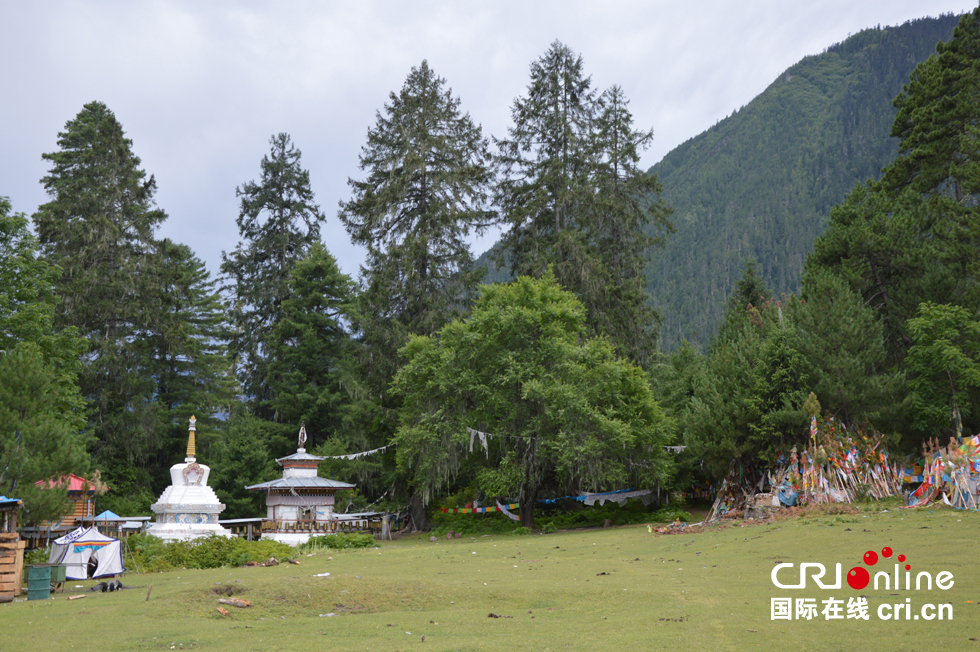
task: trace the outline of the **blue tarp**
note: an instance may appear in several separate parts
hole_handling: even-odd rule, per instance
[[[797,502],[798,492],[796,491],[787,483],[777,487],[777,495],[780,502],[786,506],[794,506]]]
[[[95,520],[123,520],[121,517],[109,510],[107,510],[95,517]]]

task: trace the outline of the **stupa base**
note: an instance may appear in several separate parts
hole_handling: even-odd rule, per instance
[[[145,533],[167,541],[184,541],[212,536],[231,537],[235,536],[231,531],[217,524],[191,524],[169,523],[152,523]]]

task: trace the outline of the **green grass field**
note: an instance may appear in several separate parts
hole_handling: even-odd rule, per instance
[[[638,526],[526,536],[500,535],[430,542],[426,536],[381,543],[378,548],[331,552],[301,559],[302,565],[123,575],[124,583],[138,588],[114,593],[86,593],[86,598],[68,601],[79,582],[68,582],[69,590],[47,601],[26,601],[0,605],[0,650],[295,650],[681,650],[980,650],[980,579],[977,565],[980,514],[948,510],[889,510],[845,515],[806,517],[743,526],[738,522],[699,534],[658,535]],[[888,547],[906,556],[914,572],[953,572],[955,584],[949,591],[854,591],[845,584],[841,590],[779,590],[772,585],[769,572],[777,562],[823,562],[832,575],[838,561],[845,572],[861,562],[864,551]],[[770,620],[770,597],[847,598],[858,595],[867,595],[871,620]],[[881,602],[902,603],[911,596],[915,614],[924,602],[952,604],[953,620],[882,621],[875,615]],[[230,587],[254,606],[219,615],[216,592]],[[781,573],[782,582],[792,581],[796,568]]]

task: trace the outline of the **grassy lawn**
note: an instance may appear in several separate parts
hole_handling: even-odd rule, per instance
[[[123,582],[135,589],[67,601],[75,585],[91,586],[92,582],[68,582],[69,590],[48,601],[24,601],[0,606],[0,650],[158,650],[181,649],[234,650],[678,650],[979,650],[980,582],[977,564],[980,514],[947,510],[889,511],[810,517],[741,526],[738,522],[698,534],[659,535],[639,526],[527,536],[499,535],[430,542],[427,536],[382,543],[375,549],[337,551],[301,558],[301,565],[124,575]],[[952,571],[956,584],[948,591],[851,590],[845,583],[841,590],[780,590],[771,585],[770,572],[776,562],[823,562],[832,576],[837,561],[847,570],[861,562],[864,551],[886,547],[906,556],[914,573]],[[870,620],[770,621],[770,596],[847,599],[858,594],[868,596]],[[881,621],[876,614],[881,602],[902,603],[911,596],[915,614],[923,602],[952,604],[953,621]],[[216,592],[228,586],[254,606],[219,615]],[[785,569],[779,579],[789,583],[798,571]]]

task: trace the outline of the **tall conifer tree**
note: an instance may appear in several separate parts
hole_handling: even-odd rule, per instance
[[[140,162],[115,115],[101,102],[91,102],[68,124],[58,138],[59,151],[42,155],[53,166],[42,182],[51,199],[33,217],[38,237],[49,260],[63,269],[56,289],[61,298],[56,324],[76,327],[90,345],[79,379],[82,392],[92,403],[90,423],[98,438],[97,455],[116,469],[131,469],[146,462],[160,446],[153,415],[154,383],[147,360],[139,355],[136,334],[148,328],[152,317],[145,308],[154,277],[153,232],[167,216],[154,205],[155,180],[140,168]]]
[[[559,282],[587,306],[591,331],[608,336],[622,353],[645,365],[654,351],[658,318],[647,302],[643,272],[645,257],[651,247],[662,243],[662,237],[650,237],[646,232],[651,229],[665,234],[673,230],[667,218],[671,211],[659,198],[661,184],[638,168],[639,154],[652,140],[652,132],[635,131],[626,97],[617,85],[597,97],[589,78],[584,75],[582,58],[558,41],[531,67],[531,80],[525,97],[516,99],[511,110],[513,123],[506,139],[497,140],[496,166],[501,176],[495,199],[509,225],[497,262],[508,256],[512,274],[542,275],[550,266]]]
[[[283,302],[283,318],[273,329],[270,344],[269,380],[272,396],[264,410],[278,414],[288,436],[295,434],[297,425],[305,421],[308,437],[319,445],[340,430],[341,414],[347,399],[341,384],[341,359],[347,352],[348,336],[343,324],[351,299],[353,284],[350,278],[341,272],[335,259],[321,243],[313,243],[307,257],[296,263],[289,282],[290,297]]]
[[[386,395],[387,386],[400,364],[397,352],[411,334],[432,334],[459,313],[481,277],[472,268],[472,257],[465,239],[472,232],[482,230],[494,220],[494,214],[485,208],[490,177],[488,143],[469,115],[460,111],[460,101],[425,61],[412,69],[399,93],[391,93],[383,113],[378,112],[376,126],[368,131],[368,143],[361,149],[360,168],[368,174],[364,180],[348,180],[354,197],[341,205],[339,216],[355,243],[368,247],[368,257],[361,272],[364,289],[357,303],[356,320],[365,344],[370,347],[369,384],[376,394]]]
[[[306,256],[312,244],[319,241],[319,228],[326,218],[315,201],[308,172],[300,166],[301,152],[293,144],[288,134],[281,133],[270,138],[270,153],[261,160],[261,178],[259,182],[250,181],[235,190],[240,200],[240,212],[237,223],[242,240],[230,254],[222,253],[222,272],[227,277],[232,297],[232,317],[235,330],[231,342],[231,353],[236,359],[238,375],[246,395],[264,418],[276,418],[275,413],[265,415],[261,406],[272,397],[268,379],[268,348],[272,331],[283,318],[283,303],[289,296],[289,279],[296,262]]]
[[[227,344],[230,334],[217,282],[188,246],[165,239],[156,242],[152,254],[156,258],[153,292],[148,294],[144,308],[152,314],[152,321],[138,339],[137,345],[148,362],[148,370],[156,382],[155,401],[161,435],[166,444],[153,468],[158,483],[169,484],[169,468],[175,459],[181,459],[186,443],[186,421],[193,415],[197,416],[201,436],[198,449],[207,451],[209,440],[208,433],[222,425],[233,397],[233,381],[230,362],[227,356]]]
[[[465,239],[470,233],[479,232],[496,219],[486,207],[490,177],[488,144],[479,126],[460,107],[460,101],[424,60],[419,67],[413,67],[399,93],[391,93],[360,154],[360,168],[368,175],[362,180],[348,180],[354,195],[338,212],[354,242],[368,247],[367,261],[361,270],[362,291],[355,305],[353,320],[359,339],[356,374],[362,387],[357,420],[367,441],[384,442],[394,433],[396,400],[389,394],[388,386],[403,361],[398,352],[412,334],[430,335],[461,313],[482,276],[472,268],[472,257]],[[425,528],[425,516],[417,497],[413,502],[413,518],[417,528]]]

